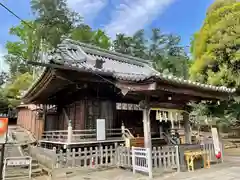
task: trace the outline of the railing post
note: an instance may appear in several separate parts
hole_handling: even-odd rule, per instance
[[[179,150],[179,146],[177,145],[175,146],[176,154],[176,162],[177,168],[177,172],[180,172],[180,161]]]
[[[133,146],[132,148],[132,160],[133,174],[137,173],[136,172],[135,165],[136,162],[135,161],[135,150]]]
[[[72,129],[71,120],[69,120],[68,127],[68,131],[67,142],[69,145],[72,141],[72,132],[73,134]]]
[[[184,146],[178,146],[179,159],[180,167],[180,171],[185,171],[186,170],[186,166],[184,156],[185,149]]]
[[[122,135],[123,137],[125,133],[125,126],[123,122],[122,123],[121,127]]]
[[[119,148],[117,143],[114,144],[115,153],[114,162],[117,166],[118,168],[119,166],[120,163],[118,162],[120,162],[119,153]]]
[[[220,141],[221,149],[221,153],[222,151],[221,158],[221,160],[223,164],[224,158],[224,145],[223,140]]]

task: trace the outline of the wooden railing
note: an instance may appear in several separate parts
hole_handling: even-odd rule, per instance
[[[71,142],[75,142],[88,141],[93,141],[97,140],[96,133],[96,129],[87,129],[83,130],[72,130],[72,135]],[[59,130],[55,131],[47,131],[43,132],[42,139],[42,140],[46,141],[63,142],[67,142],[68,138],[68,130]],[[117,129],[106,129],[106,139],[109,140],[115,140],[113,139],[120,140],[124,140],[125,137],[129,137],[133,138],[133,136],[129,130],[127,129],[123,129],[119,128]]]
[[[57,130],[55,131],[47,131],[43,132],[42,136],[42,140],[52,141],[63,142],[67,141],[68,133],[68,131],[66,130]]]

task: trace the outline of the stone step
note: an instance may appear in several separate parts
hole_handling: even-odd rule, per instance
[[[18,168],[16,169],[7,169],[5,175],[6,178],[23,177],[27,177],[29,173],[29,170],[28,169]],[[34,177],[42,174],[43,172],[41,168],[36,168],[38,169],[32,169],[32,174],[31,172],[32,177]]]
[[[5,148],[5,156],[8,157],[13,157],[16,156],[14,157],[21,156],[22,155],[20,151],[21,148],[20,147],[13,144],[11,145],[6,145]]]

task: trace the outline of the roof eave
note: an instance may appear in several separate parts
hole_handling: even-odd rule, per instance
[[[21,98],[24,103],[31,103],[31,100],[36,96],[35,92],[36,94],[37,89],[40,89],[40,92],[43,87],[41,86],[43,86],[45,81],[53,76],[51,69],[47,68],[45,68],[45,69],[39,77],[39,79],[38,77],[26,92]]]

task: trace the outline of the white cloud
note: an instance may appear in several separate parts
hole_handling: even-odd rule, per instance
[[[115,38],[116,33],[124,33],[128,35],[132,35],[133,34],[138,30],[143,28],[150,23],[166,10],[166,8],[170,6],[175,0],[122,0],[123,2],[117,8],[115,13],[114,11],[111,21],[108,25],[104,26],[107,33],[110,37]]]
[[[107,5],[108,1],[109,0],[68,0],[68,3],[71,8],[77,12],[83,17],[85,22],[88,22],[93,20],[106,5]]]
[[[0,73],[2,71],[6,71],[4,72],[8,71],[9,67],[8,69],[8,65],[4,62],[4,58],[3,58],[6,53],[7,53],[5,48],[3,48],[5,47],[0,44]]]

